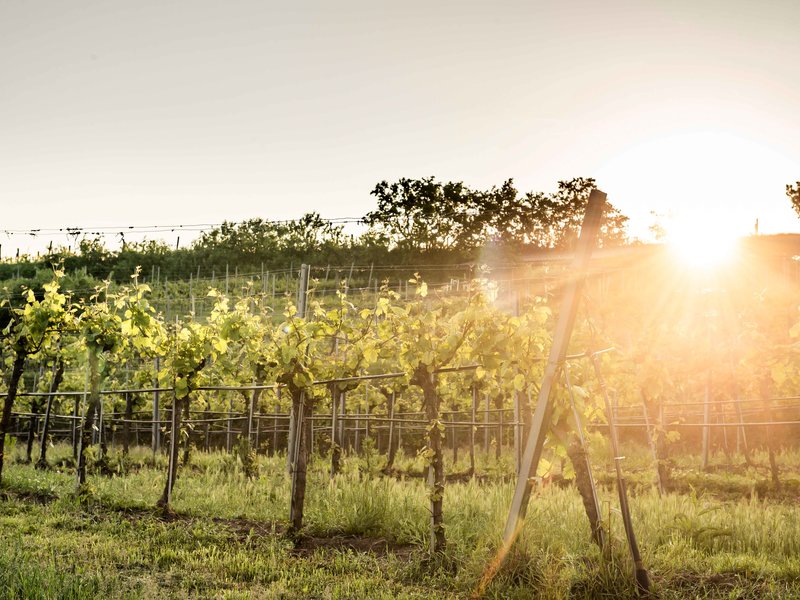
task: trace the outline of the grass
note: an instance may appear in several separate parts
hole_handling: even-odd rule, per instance
[[[51,461],[62,466],[41,472],[12,460],[5,473],[0,519],[0,596],[10,598],[141,598],[164,597],[253,598],[469,598],[480,585],[485,568],[495,559],[513,489],[508,456],[496,466],[493,455],[479,454],[478,471],[495,475],[447,485],[444,496],[448,548],[443,556],[430,557],[426,551],[429,518],[424,480],[417,476],[380,477],[381,458],[376,456],[346,458],[342,475],[331,481],[324,458],[312,461],[306,499],[306,540],[296,548],[283,534],[288,511],[289,484],[284,457],[258,457],[259,478],[248,480],[232,457],[219,453],[195,453],[191,467],[182,470],[175,488],[173,518],[153,509],[164,484],[165,460],[135,448],[128,458],[111,457],[118,476],[91,475],[88,503],[75,499],[67,446],[51,448]],[[800,520],[793,501],[756,492],[768,475],[755,468],[701,473],[687,460],[676,468],[676,477],[695,478],[687,493],[671,493],[660,499],[654,491],[646,453],[631,447],[626,464],[635,494],[631,499],[634,525],[658,598],[800,598]],[[601,486],[603,511],[611,529],[612,551],[605,558],[592,543],[579,495],[573,488],[551,485],[534,493],[521,537],[483,594],[487,598],[635,598],[625,539],[614,489]],[[423,466],[415,457],[399,455],[396,463],[399,473],[418,473]],[[787,480],[795,476],[800,456],[788,452],[780,457]],[[601,481],[608,478],[608,463],[595,460]],[[460,472],[467,468],[459,461],[449,471]]]

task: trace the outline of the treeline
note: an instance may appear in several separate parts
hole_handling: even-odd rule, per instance
[[[203,234],[188,247],[176,249],[158,240],[124,244],[119,250],[109,250],[101,238],[84,237],[75,249],[57,248],[38,258],[24,257],[15,262],[0,264],[0,279],[28,279],[58,263],[69,273],[82,273],[89,277],[125,282],[138,265],[146,278],[157,272],[161,278],[184,279],[193,276],[209,277],[213,273],[220,277],[228,269],[236,268],[241,273],[285,269],[304,262],[320,265],[454,263],[474,260],[481,249],[491,246],[512,254],[525,250],[549,248],[568,248],[576,240],[588,196],[595,183],[590,177],[559,182],[555,192],[519,193],[510,178],[500,186],[485,190],[472,189],[460,182],[441,182],[432,177],[378,183],[371,193],[377,199],[377,208],[362,217],[367,230],[357,236],[346,233],[344,226],[310,213],[295,221],[272,221],[258,218],[236,223],[226,223]],[[600,243],[605,246],[625,243],[627,218],[611,205],[606,213]]]

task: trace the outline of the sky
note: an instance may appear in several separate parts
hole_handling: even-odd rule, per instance
[[[800,179],[800,35],[800,1],[670,0],[435,2],[328,1],[103,0],[38,1],[0,0],[0,241],[4,258],[20,246],[26,251],[46,248],[50,236],[9,235],[2,231],[51,228],[214,223],[252,218],[287,219],[315,210],[327,218],[360,217],[375,206],[370,192],[379,181],[432,176],[484,189],[513,178],[520,191],[554,191],[558,180],[594,176],[613,204],[630,217],[630,234],[646,239],[655,220],[672,227],[711,228],[740,235],[752,233],[757,218],[761,233],[800,232],[800,221],[785,196],[785,186]],[[67,235],[57,234],[55,244],[69,243]]]

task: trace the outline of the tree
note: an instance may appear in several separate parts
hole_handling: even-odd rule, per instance
[[[370,193],[378,199],[378,207],[364,216],[364,222],[387,236],[390,244],[400,249],[419,252],[456,249],[464,249],[469,238],[470,223],[474,215],[474,200],[472,192],[460,182],[440,183],[433,176],[415,180],[403,178],[393,184],[382,180]]]
[[[800,181],[798,181],[793,185],[786,185],[786,195],[789,197],[792,207],[800,217]]]
[[[445,250],[470,251],[492,242],[511,247],[532,246],[543,248],[571,248],[576,241],[591,190],[595,188],[595,180],[591,178],[577,178],[559,182],[556,193],[530,192],[521,196],[510,178],[500,186],[484,191],[470,189],[460,182],[438,182],[432,176],[418,180],[402,179],[395,183],[382,182],[370,193],[378,198],[378,208],[365,216],[365,222],[386,238],[391,246],[414,252]],[[601,228],[600,243],[605,246],[622,244],[627,240],[626,225],[628,219],[615,207],[608,205]]]

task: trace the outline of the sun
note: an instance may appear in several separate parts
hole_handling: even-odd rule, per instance
[[[630,235],[645,241],[652,240],[653,213],[660,215],[675,215],[682,220],[677,231],[671,231],[670,223],[661,223],[667,233],[674,233],[676,245],[698,260],[710,260],[730,245],[731,234],[745,236],[754,232],[757,219],[762,231],[783,232],[787,225],[796,222],[784,194],[784,184],[794,180],[791,174],[796,164],[774,148],[763,145],[760,140],[728,131],[710,130],[706,131],[678,131],[645,139],[614,154],[595,173],[596,179],[615,205],[630,218]]]
[[[729,263],[735,258],[739,239],[734,229],[726,227],[718,221],[699,217],[692,220],[673,223],[667,233],[667,244],[677,260],[686,266],[695,269],[706,270],[723,266]]]

